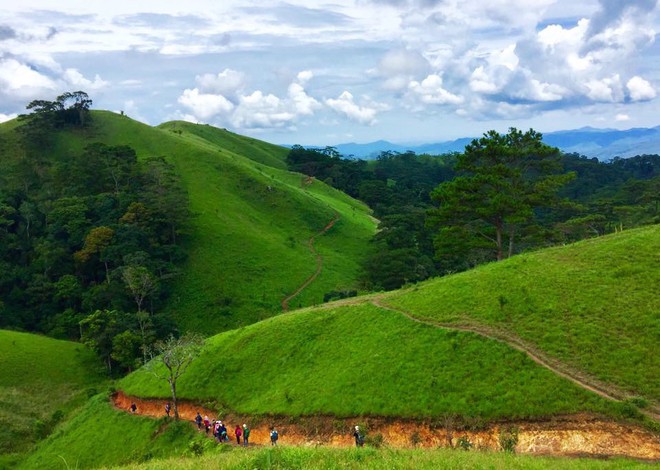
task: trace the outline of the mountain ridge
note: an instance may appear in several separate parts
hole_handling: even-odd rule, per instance
[[[549,132],[543,134],[545,143],[559,148],[566,153],[577,153],[604,161],[617,157],[628,158],[636,155],[660,153],[660,126],[648,128],[641,127],[622,130],[607,128],[595,128],[587,126],[582,128]],[[463,151],[464,147],[478,136],[473,136],[432,143],[410,144],[411,145],[393,143],[386,140],[379,140],[362,144],[353,142],[338,144],[334,146],[341,155],[364,159],[375,159],[383,151],[402,152],[411,151],[418,154],[438,154]]]

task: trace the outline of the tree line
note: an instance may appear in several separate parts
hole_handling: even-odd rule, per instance
[[[91,133],[90,98],[83,92],[61,94],[54,102],[39,100],[27,105],[32,113],[20,117],[20,125],[14,134],[5,133],[0,145],[0,152],[3,156],[0,168],[0,327],[41,332],[57,338],[83,340],[99,353],[109,369],[132,369],[156,338],[166,338],[173,330],[173,323],[161,310],[168,292],[167,285],[178,273],[178,266],[187,256],[180,242],[188,216],[188,199],[173,166],[161,155],[138,160],[135,150],[129,146],[94,143],[79,151],[52,151],[59,148],[59,131]]]
[[[483,263],[503,259],[520,252],[574,241],[615,231],[660,221],[660,155],[642,155],[627,159],[615,158],[606,162],[576,154],[567,154],[543,143],[541,134],[531,129],[525,133],[512,127],[506,135],[491,131],[467,145],[464,152],[431,156],[412,153],[383,152],[372,162],[343,157],[333,148],[318,149],[294,146],[286,157],[289,168],[319,179],[367,203],[381,223],[363,267],[363,287],[368,290],[390,290],[434,276],[465,270]]]

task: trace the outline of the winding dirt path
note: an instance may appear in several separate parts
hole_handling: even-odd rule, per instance
[[[423,447],[428,448],[456,446],[458,438],[467,437],[476,450],[499,450],[499,432],[508,427],[516,427],[519,431],[516,452],[539,455],[610,457],[615,456],[660,461],[660,437],[638,426],[626,425],[588,415],[559,416],[546,421],[497,423],[475,430],[459,429],[455,424],[448,421],[411,420],[391,418],[365,417],[343,419],[329,416],[291,417],[255,417],[229,414],[218,417],[215,411],[191,402],[182,401],[179,406],[181,419],[190,421],[192,426],[196,413],[223,420],[233,437],[233,430],[237,424],[248,423],[251,429],[251,445],[269,445],[269,431],[271,426],[276,425],[280,436],[279,445],[349,447],[355,445],[351,434],[354,424],[359,423],[366,429],[368,438],[380,435],[384,445],[399,448]],[[165,416],[164,407],[167,400],[146,400],[116,392],[112,397],[114,407],[129,413],[131,402],[137,405],[136,414],[159,418]],[[237,445],[235,439],[231,439],[228,445]]]
[[[398,313],[415,322],[434,327],[452,330],[474,333],[487,338],[504,343],[513,348],[526,354],[531,360],[554,373],[572,382],[582,388],[597,394],[606,399],[614,401],[621,401],[629,397],[627,393],[610,384],[605,383],[595,378],[574,369],[561,362],[551,358],[527,342],[507,331],[479,324],[461,324],[445,323],[427,319],[422,319],[407,311],[384,304],[381,298],[377,297],[369,300],[376,307]],[[647,409],[640,409],[640,411],[652,419],[660,422],[660,412],[656,406],[650,404]]]
[[[323,266],[323,257],[315,250],[314,243],[316,238],[324,234],[332,228],[339,219],[339,215],[336,212],[334,218],[319,232],[308,239],[308,247],[310,251],[316,258],[316,271],[310,276],[291,294],[281,301],[282,310],[286,312],[289,310],[289,302],[298,295],[318,277],[322,270]]]

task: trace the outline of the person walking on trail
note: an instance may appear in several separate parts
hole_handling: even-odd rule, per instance
[[[226,426],[225,425],[221,420],[220,422],[219,435],[219,440],[223,442],[225,442],[229,440]]]
[[[206,414],[203,420],[203,423],[205,427],[205,431],[207,435],[208,434],[210,427],[211,424],[209,419],[207,415]]]
[[[171,406],[169,402],[165,404],[165,411],[168,418],[170,415]]]
[[[199,431],[201,428],[203,421],[202,417],[198,411],[194,420],[197,425]]]
[[[357,425],[356,425],[354,429],[353,435],[355,439],[356,447],[363,447],[364,445],[364,436]]]
[[[242,431],[240,425],[236,425],[235,432],[234,430],[237,443],[239,446],[241,442]]]
[[[247,447],[249,443],[249,440],[250,430],[247,426],[247,424],[243,424],[243,445]]]
[[[130,407],[131,412],[134,413],[137,411],[137,405],[133,402]]]
[[[277,446],[278,436],[278,432],[275,428],[274,425],[271,429],[270,433],[271,445],[275,446],[276,444]]]
[[[219,441],[220,441],[220,432],[221,422],[222,421],[216,420],[214,424],[213,430],[213,434],[215,438]]]

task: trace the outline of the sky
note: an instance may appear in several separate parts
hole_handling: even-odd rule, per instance
[[[152,126],[175,119],[208,124],[278,144],[325,145],[382,140],[405,144],[437,142],[480,135],[492,128],[503,133],[510,127],[547,132],[585,127],[622,129],[659,126],[660,54],[658,0],[362,0],[298,1],[197,0],[175,1],[159,0],[26,0],[3,3],[0,13],[0,123],[23,113],[28,102],[37,99],[55,100],[63,92],[84,90],[93,101],[93,108],[120,112]]]

